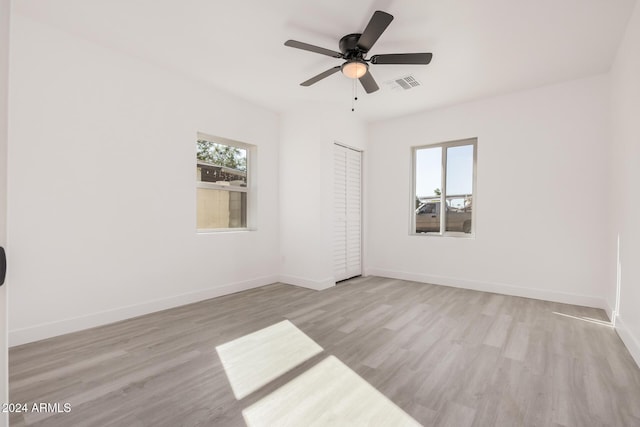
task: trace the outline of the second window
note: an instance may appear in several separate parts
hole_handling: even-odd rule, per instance
[[[413,178],[411,228],[411,234],[426,234],[467,237],[473,236],[475,227],[474,216],[475,173],[477,140],[473,139],[455,141],[412,148],[413,160]]]

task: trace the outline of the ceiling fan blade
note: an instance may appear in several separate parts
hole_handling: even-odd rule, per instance
[[[432,58],[432,53],[404,53],[402,54],[389,54],[375,55],[371,57],[371,63],[376,64],[419,64],[426,65],[430,63]]]
[[[359,80],[367,93],[371,93],[377,91],[379,88],[375,80],[369,71],[367,71],[363,76],[359,78]]]
[[[369,51],[394,18],[392,15],[382,11],[375,11],[373,15],[359,39],[357,45],[358,48],[365,52]]]
[[[300,49],[333,57],[338,58],[342,58],[342,54],[340,52],[334,51],[320,47],[305,43],[293,40],[288,40],[283,44],[286,46]]]
[[[300,84],[302,86],[309,86],[316,83],[321,80],[335,73],[340,70],[341,66],[336,66],[319,74],[312,78]]]

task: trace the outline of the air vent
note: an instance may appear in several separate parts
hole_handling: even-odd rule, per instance
[[[388,87],[392,90],[408,90],[416,87],[421,85],[412,75],[385,82]]]

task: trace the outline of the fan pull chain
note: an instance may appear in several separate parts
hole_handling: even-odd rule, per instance
[[[353,79],[352,96],[353,96],[352,103],[352,112],[356,111],[355,110],[355,101],[357,101],[358,100],[357,95],[357,79]]]

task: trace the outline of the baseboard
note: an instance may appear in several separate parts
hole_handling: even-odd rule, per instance
[[[609,319],[613,324],[614,322],[614,315],[615,315],[613,306],[611,304],[609,301],[605,300],[605,307],[603,308],[607,315]]]
[[[470,280],[438,276],[371,268],[367,270],[367,274],[376,276],[441,285],[501,294],[542,300],[577,305],[597,308],[605,310],[609,307],[604,298],[593,296],[560,292],[531,288],[526,288],[510,285],[498,283],[475,281]]]
[[[85,316],[67,319],[9,331],[9,346],[12,347],[32,342],[111,323],[163,310],[255,288],[278,282],[278,275],[262,277],[211,288],[128,306],[122,307]]]
[[[294,276],[286,275],[281,275],[279,281],[283,283],[298,286],[320,291],[335,286],[335,281],[333,278],[329,278],[319,281],[302,278]]]
[[[640,367],[640,339],[634,335],[626,326],[626,324],[623,319],[619,316],[617,316],[615,325],[615,329],[621,339],[629,351],[638,366]]]

